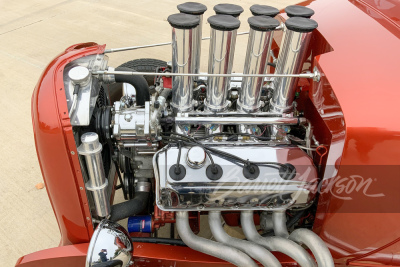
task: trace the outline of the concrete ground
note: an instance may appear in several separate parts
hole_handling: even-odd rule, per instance
[[[157,43],[170,41],[171,35],[170,26],[166,20],[169,15],[177,12],[176,5],[184,1],[157,1],[145,0],[141,1],[69,0],[26,0],[12,1],[0,0],[0,7],[2,14],[0,21],[0,125],[0,203],[0,260],[3,266],[13,266],[18,258],[26,254],[58,245],[60,237],[57,224],[45,189],[38,190],[34,186],[43,181],[36,156],[30,114],[32,91],[40,75],[48,63],[65,48],[76,43],[92,41],[104,44],[109,48]],[[156,58],[168,61],[171,56],[171,46],[165,46],[140,50],[110,54],[110,65],[115,67],[127,61],[137,58]],[[235,1],[231,2],[242,6],[245,10],[240,19],[242,23],[239,32],[248,30],[247,18],[251,15],[249,8],[252,4],[267,4],[281,9],[288,5],[298,2],[298,0],[245,0]],[[235,56],[234,71],[241,72],[243,67],[247,40],[245,36],[238,36]],[[208,41],[204,41],[202,48],[202,72],[207,70]],[[216,4],[227,0],[207,0],[202,2],[208,6],[205,18],[213,14],[212,7]],[[203,36],[209,36],[209,28],[206,23],[203,27]]]

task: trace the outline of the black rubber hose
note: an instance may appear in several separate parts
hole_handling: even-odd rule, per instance
[[[92,266],[99,267],[118,267],[123,265],[123,262],[120,260],[109,260],[111,261],[96,263]]]
[[[111,215],[110,220],[113,221],[118,221],[138,214],[142,212],[146,207],[148,202],[149,192],[136,192],[134,198],[125,202],[113,205],[111,209]]]
[[[143,237],[131,237],[132,241],[135,242],[147,243],[162,244],[174,245],[183,246],[187,246],[183,241],[179,239],[161,238]]]
[[[168,98],[172,92],[172,89],[166,88],[164,88],[162,92],[161,91],[160,96],[162,96],[166,99],[168,99]]]
[[[143,76],[129,75],[122,75],[116,74],[115,77],[115,81],[118,83],[128,83],[135,87],[136,93],[136,104],[139,106],[144,106],[146,101],[150,100],[149,86],[146,80]],[[119,67],[114,70],[117,71],[135,71],[134,69],[123,67]]]

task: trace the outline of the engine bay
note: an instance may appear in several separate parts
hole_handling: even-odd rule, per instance
[[[318,23],[311,19],[313,11],[307,7],[289,6],[285,10],[289,18],[283,22],[274,18],[280,12],[274,7],[255,5],[250,8],[254,16],[248,19],[250,32],[242,33],[249,36],[243,73],[232,73],[236,42],[242,9],[237,5],[224,4],[215,6],[216,15],[209,17],[210,37],[207,73],[200,71],[202,36],[204,5],[190,2],[177,6],[180,12],[167,17],[172,29],[172,57],[170,62],[153,59],[134,59],[118,67],[109,66],[107,53],[138,49],[134,47],[106,50],[104,54],[86,56],[68,63],[63,74],[69,117],[73,129],[93,221],[98,223],[102,220],[117,221],[128,218],[128,231],[134,243],[136,238],[157,237],[158,230],[168,224],[178,231],[178,238],[191,248],[229,261],[240,266],[250,266],[239,253],[236,259],[228,259],[208,242],[208,250],[201,245],[205,238],[190,235],[199,231],[200,215],[208,215],[211,230],[217,241],[229,248],[229,241],[218,235],[221,215],[227,225],[234,227],[241,226],[246,239],[271,251],[279,251],[291,257],[302,266],[316,266],[313,258],[297,243],[304,243],[305,238],[311,236],[307,245],[313,253],[319,266],[332,266],[330,253],[318,236],[311,231],[318,199],[315,189],[322,176],[320,163],[328,148],[316,140],[313,127],[297,103],[301,96],[300,78],[319,83],[320,75],[317,68],[311,69],[309,46]],[[119,189],[123,192],[125,202],[113,205],[113,197]],[[263,266],[280,266],[273,260],[264,258]],[[273,36],[281,33],[281,43],[277,43]],[[262,236],[255,227],[254,220],[261,226]],[[177,239],[172,229],[170,239]]]

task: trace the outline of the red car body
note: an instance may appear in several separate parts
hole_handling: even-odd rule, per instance
[[[328,0],[322,1],[308,1],[302,4],[316,10],[313,18],[319,25],[310,49],[313,59],[311,63],[321,71],[322,79],[319,83],[303,84],[312,105],[300,104],[306,106],[305,115],[318,130],[319,137],[329,148],[329,153],[323,159],[326,182],[322,186],[313,230],[324,240],[330,249],[337,266],[353,265],[358,266],[400,266],[400,186],[400,124],[395,116],[399,113],[400,94],[398,77],[400,68],[400,4],[394,1]],[[37,153],[50,200],[56,216],[61,233],[60,246],[21,257],[15,266],[83,266],[93,229],[74,139],[68,114],[63,82],[63,70],[66,64],[80,57],[103,52],[105,47],[94,43],[73,45],[51,62],[42,75],[32,96],[32,117]],[[173,264],[180,266],[222,266],[228,263],[185,247],[139,243],[134,244],[134,258],[137,266],[163,266]],[[353,172],[371,180],[364,180],[361,187],[350,190]],[[277,257],[284,265],[293,266],[290,258],[277,253]]]

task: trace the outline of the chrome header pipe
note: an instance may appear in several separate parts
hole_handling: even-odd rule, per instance
[[[308,229],[300,228],[295,230],[289,235],[287,228],[286,221],[286,210],[280,211],[275,211],[272,216],[273,226],[274,232],[276,236],[287,238],[301,245],[305,245],[310,249],[314,256],[317,262],[318,266],[329,267],[334,267],[334,262],[331,254],[328,248],[323,240],[315,233]]]
[[[229,246],[213,241],[203,238],[199,237],[193,233],[190,227],[189,222],[188,212],[184,211],[176,212],[176,222],[177,228],[179,235],[184,243],[191,248],[195,250],[227,261],[237,266],[242,266],[257,267],[258,265],[246,254],[239,250]]]
[[[246,74],[262,74],[266,73],[268,61],[270,57],[270,51],[273,38],[273,32],[279,25],[279,21],[273,18],[264,16],[253,16],[248,19],[250,29],[243,73]],[[241,90],[237,104],[238,110],[250,113],[258,111],[261,105],[260,99],[262,87],[264,83],[264,78],[245,77],[242,81]]]
[[[292,17],[285,21],[286,29],[285,36],[280,49],[275,72],[277,74],[286,74],[301,73],[308,46],[313,30],[317,28],[318,24],[314,20],[300,17]],[[273,96],[270,102],[271,111],[282,113],[287,113],[291,112],[295,93],[295,88],[299,78],[287,78],[285,77],[274,80],[273,85],[274,91]]]
[[[81,135],[81,140],[82,144],[77,149],[79,155],[83,155],[85,158],[89,179],[86,183],[85,186],[87,190],[92,192],[93,199],[96,211],[98,216],[104,218],[108,217],[111,211],[110,206],[109,198],[107,192],[108,181],[105,175],[101,153],[102,149],[102,145],[100,144],[98,135],[93,132],[89,132]]]
[[[287,255],[293,259],[302,267],[316,267],[316,263],[308,253],[308,252],[299,245],[292,241],[288,239],[280,237],[262,237],[258,232],[255,226],[253,218],[253,211],[241,211],[241,223],[243,231],[247,239],[260,245],[266,248],[271,251],[277,251]]]
[[[192,73],[194,70],[194,56],[196,55],[195,51],[198,44],[195,42],[201,42],[197,38],[195,28],[199,25],[200,21],[198,16],[180,13],[168,16],[168,21],[172,27],[172,73]],[[171,106],[179,112],[185,112],[193,109],[193,77],[185,76],[172,76],[172,99]]]
[[[280,267],[282,266],[275,256],[270,252],[261,246],[249,241],[244,240],[232,237],[225,232],[221,224],[221,211],[210,211],[208,216],[210,228],[212,233],[214,237],[217,241],[240,250],[244,252],[256,260],[260,262],[263,266],[274,267]]]
[[[213,9],[216,13],[218,15],[228,15],[232,16],[236,18],[239,18],[240,14],[243,13],[244,9],[241,6],[232,4],[217,4],[219,5],[215,5]]]
[[[274,17],[279,14],[279,10],[277,8],[266,5],[261,5],[255,4],[250,7],[250,10],[253,16],[265,16]]]
[[[200,20],[199,25],[194,29],[195,33],[195,37],[196,39],[194,43],[196,44],[194,48],[194,59],[193,57],[194,65],[194,73],[199,74],[200,72],[201,49],[202,39],[202,33],[203,15],[207,8],[206,6],[200,3],[194,2],[185,2],[187,3],[180,4],[176,7],[180,12],[185,14],[196,15]],[[198,80],[198,77],[195,77],[194,80]]]
[[[319,266],[328,267],[334,267],[335,265],[331,254],[328,248],[323,240],[316,234],[308,229],[300,228],[295,230],[290,234],[289,239],[292,240],[301,245],[303,244],[309,248],[313,254]]]
[[[208,73],[211,74],[231,74],[233,62],[236,40],[237,29],[240,27],[240,21],[232,16],[226,15],[214,15],[207,19],[211,27],[209,52]],[[206,109],[212,112],[220,112],[226,110],[229,104],[227,100],[229,87],[230,87],[230,77],[208,77],[208,83],[207,94],[205,102]]]
[[[281,210],[283,211],[274,211],[272,215],[272,220],[274,232],[276,236],[281,237],[287,238],[290,236],[289,235],[286,224],[286,210]]]

